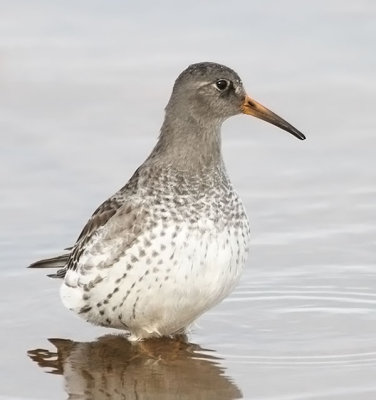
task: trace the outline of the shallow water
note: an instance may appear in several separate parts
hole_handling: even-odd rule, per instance
[[[283,2],[236,2],[241,12],[224,2],[207,2],[184,9],[171,1],[131,5],[119,1],[69,3],[34,1],[7,2],[0,13],[0,155],[1,273],[0,308],[2,356],[0,360],[0,399],[102,398],[177,399],[236,399],[288,400],[303,399],[374,399],[376,395],[376,202],[375,119],[373,110],[376,103],[375,2],[328,1],[301,2],[294,0]],[[24,269],[31,261],[57,253],[71,244],[95,207],[123,184],[154,145],[163,116],[162,112],[177,74],[189,63],[212,59],[237,69],[251,95],[304,131],[308,138],[304,143],[275,128],[243,116],[227,121],[223,128],[223,150],[229,173],[247,208],[252,227],[253,245],[243,278],[232,296],[199,319],[188,339],[190,344],[166,341],[130,346],[113,331],[87,325],[63,308],[58,297],[58,282],[45,278],[45,271]]]

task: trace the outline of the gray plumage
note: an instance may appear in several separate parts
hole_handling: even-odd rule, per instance
[[[224,120],[242,112],[264,119],[303,139],[303,135],[285,121],[247,96],[239,77],[232,69],[213,63],[199,63],[188,67],[176,80],[157,144],[145,162],[140,166],[126,185],[97,209],[87,223],[69,254],[35,263],[31,267],[62,266],[55,276],[64,278],[61,293],[64,304],[87,320],[97,324],[130,330],[132,339],[171,335],[183,332],[200,314],[220,301],[231,292],[239,277],[247,256],[249,244],[249,232],[248,221],[241,202],[227,175],[222,157],[220,128]]]

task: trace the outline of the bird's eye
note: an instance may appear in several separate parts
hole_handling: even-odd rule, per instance
[[[224,91],[229,85],[229,82],[227,80],[223,79],[218,79],[220,80],[217,80],[215,84],[216,88],[220,91]]]

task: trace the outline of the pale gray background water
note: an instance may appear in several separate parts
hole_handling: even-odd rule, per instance
[[[241,283],[231,297],[201,318],[189,339],[220,357],[224,373],[246,399],[275,400],[316,399],[376,399],[376,181],[376,111],[376,3],[372,1],[225,1],[187,2],[63,1],[1,1],[0,24],[0,188],[0,260],[1,264],[0,299],[0,399],[65,399],[63,377],[47,374],[28,358],[25,352],[38,348],[55,349],[46,339],[53,337],[89,342],[109,331],[86,324],[64,309],[58,298],[58,282],[44,278],[45,271],[28,270],[24,267],[36,259],[54,254],[72,243],[94,208],[123,184],[154,145],[174,79],[189,63],[207,60],[221,62],[237,70],[250,94],[307,134],[305,143],[263,122],[244,116],[227,121],[223,128],[223,150],[229,173],[247,208],[252,227],[253,247]]]

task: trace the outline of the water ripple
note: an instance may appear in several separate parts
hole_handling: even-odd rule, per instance
[[[361,291],[357,291],[344,289],[340,290],[315,289],[309,288],[303,288],[300,290],[286,288],[277,290],[271,289],[266,289],[260,290],[259,285],[255,290],[249,285],[247,289],[241,288],[228,300],[229,302],[258,301],[284,301],[289,300],[308,301],[325,302],[325,304],[334,303],[332,302],[347,304],[359,304],[370,305],[369,310],[374,312],[376,303],[376,294],[365,290]],[[323,310],[334,310],[333,306],[329,305],[330,306],[319,308]],[[345,310],[361,310],[356,307],[350,307]],[[296,308],[288,308],[296,312]],[[315,307],[311,307],[313,310]]]
[[[249,365],[262,365],[278,367],[313,366],[317,366],[321,367],[337,365],[357,366],[368,365],[376,365],[376,351],[374,352],[365,352],[342,354],[314,355],[273,355],[267,356],[261,355],[255,356],[231,355],[232,359],[238,363],[243,363]]]

